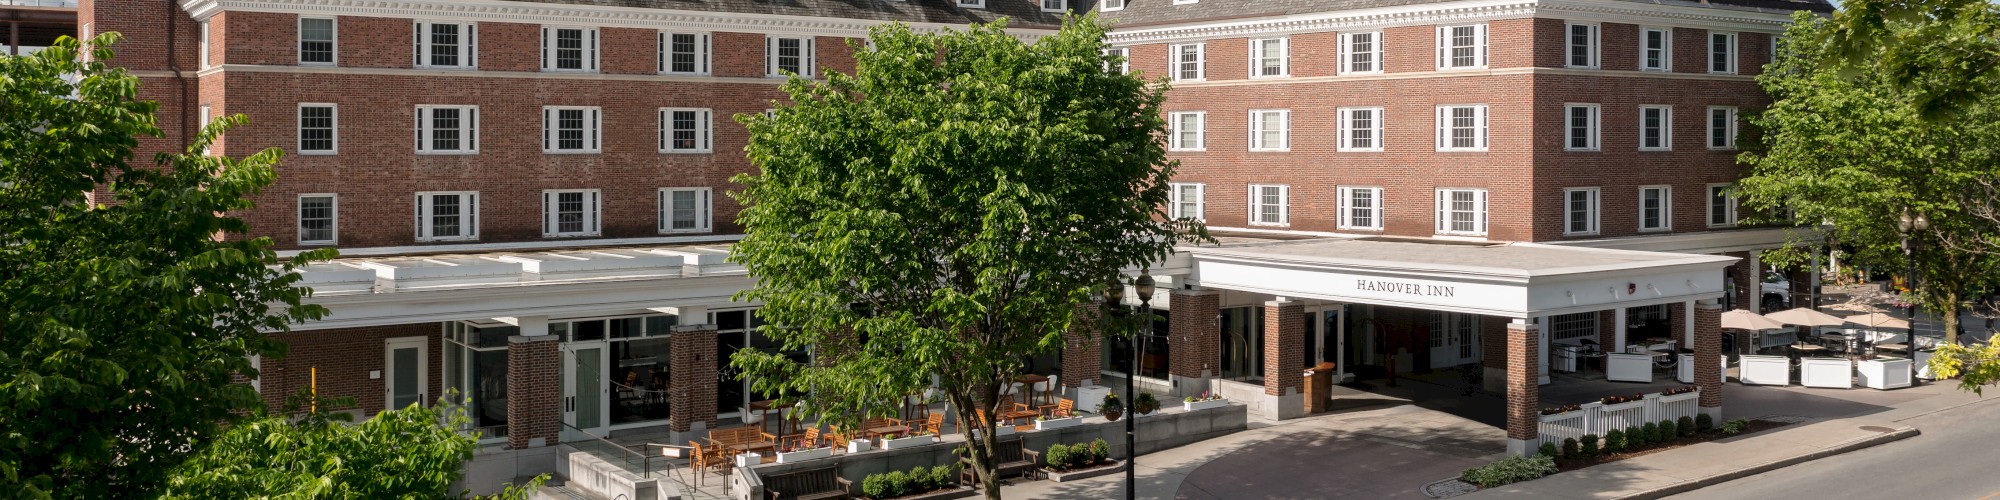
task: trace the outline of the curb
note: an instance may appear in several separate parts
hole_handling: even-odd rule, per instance
[[[1803,455],[1778,460],[1748,467],[1727,473],[1686,481],[1617,498],[1623,499],[1650,500],[1687,492],[1802,463],[1846,453],[1917,436],[1922,432],[1914,427],[1905,426],[1889,432],[1848,441],[1835,446]]]

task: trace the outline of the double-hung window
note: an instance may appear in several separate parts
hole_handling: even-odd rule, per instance
[[[1067,4],[1066,0],[1040,0],[1041,6],[1041,10],[1044,12],[1053,12],[1058,13],[1067,11]]]
[[[1671,229],[1671,186],[1641,186],[1639,192],[1639,213],[1638,230],[1643,231],[1662,231]]]
[[[1204,208],[1205,196],[1205,185],[1198,183],[1170,183],[1170,200],[1168,208],[1168,218],[1173,219],[1205,220]]]
[[[415,67],[422,68],[468,69],[477,67],[476,60],[477,47],[476,24],[468,23],[441,23],[420,21],[415,23],[414,51]]]
[[[1600,127],[1601,107],[1596,104],[1566,104],[1565,109],[1565,151],[1600,151]]]
[[[1337,228],[1345,230],[1383,230],[1383,189],[1379,187],[1363,187],[1341,186],[1338,190],[1338,215]]]
[[[1737,74],[1737,43],[1738,37],[1737,33],[1715,32],[1709,32],[1708,64],[1710,73],[1723,74]]]
[[[1672,71],[1671,29],[1665,28],[1642,28],[1640,32],[1639,63],[1639,69],[1643,71],[1655,71],[1668,72]]]
[[[659,48],[658,61],[658,72],[662,74],[705,75],[711,73],[711,35],[707,33],[683,33],[659,32],[658,37]]]
[[[1730,227],[1737,225],[1737,201],[1730,184],[1709,184],[1707,188],[1707,214],[1709,227]]]
[[[1383,107],[1351,107],[1338,109],[1338,135],[1337,150],[1345,152],[1375,152],[1383,150]]]
[[[593,189],[583,190],[543,190],[543,237],[594,236],[600,234],[600,191]]]
[[[1375,74],[1381,72],[1382,44],[1382,31],[1339,33],[1339,59],[1338,74]]]
[[[1485,236],[1487,232],[1487,189],[1478,189],[1441,188],[1436,190],[1436,235]]]
[[[1436,144],[1436,151],[1467,151],[1478,152],[1487,150],[1487,105],[1446,105],[1437,107],[1436,118],[1437,131]]]
[[[1205,44],[1201,43],[1171,45],[1169,51],[1171,59],[1170,65],[1173,81],[1197,81],[1205,79]]]
[[[315,18],[301,17],[299,21],[299,64],[304,65],[333,66],[337,61],[337,31],[335,19],[329,18]]]
[[[200,69],[207,69],[212,67],[212,45],[211,27],[209,21],[202,21],[199,26],[199,39],[198,62]]]
[[[1249,150],[1254,151],[1289,151],[1289,134],[1290,114],[1289,110],[1250,110],[1249,115]]]
[[[960,7],[967,8],[985,8],[985,0],[955,0],[955,4]]]
[[[1251,39],[1249,43],[1250,57],[1250,78],[1284,77],[1289,75],[1289,39],[1285,38]]]
[[[298,198],[298,244],[303,245],[329,245],[337,243],[337,223],[338,217],[337,198],[336,194],[301,194]]]
[[[596,153],[600,151],[601,110],[597,107],[578,107],[544,106],[543,136],[545,153]]]
[[[1600,24],[1578,24],[1572,23],[1565,26],[1566,41],[1565,62],[1566,66],[1571,68],[1594,69],[1600,67]]]
[[[1666,151],[1671,150],[1672,107],[1662,105],[1660,106],[1640,106],[1639,111],[1639,149],[1643,151]]]
[[[812,78],[814,73],[814,38],[807,36],[784,36],[770,35],[766,41],[767,77],[784,77],[787,73],[794,74],[804,78]]]
[[[473,154],[478,152],[479,121],[478,108],[474,106],[417,106],[416,111],[416,151],[423,154]]]
[[[197,128],[204,128],[208,127],[213,119],[212,107],[209,105],[202,105],[198,107]],[[200,154],[204,155],[211,155],[212,141],[210,146],[205,146]]]
[[[1122,10],[1125,6],[1125,0],[1104,0],[1099,3],[1101,12],[1109,12]]]
[[[418,192],[416,196],[416,241],[457,241],[476,240],[478,236],[478,194],[474,192]]]
[[[659,233],[706,232],[711,230],[711,209],[710,188],[663,188],[659,190]]]
[[[1437,68],[1441,70],[1452,69],[1473,69],[1487,67],[1487,24],[1479,24],[1444,26],[1437,27]]]
[[[712,151],[711,143],[712,113],[710,109],[680,108],[663,108],[659,110],[660,120],[660,151],[664,153],[706,153]]]
[[[1583,235],[1594,235],[1600,233],[1600,214],[1601,192],[1600,188],[1590,187],[1588,188],[1569,188],[1564,191],[1564,235],[1572,236]]]
[[[1249,224],[1254,225],[1284,225],[1289,224],[1288,185],[1274,185],[1252,184],[1249,188]]]
[[[1204,140],[1205,112],[1196,111],[1192,112],[1174,112],[1169,114],[1170,120],[1170,150],[1179,151],[1203,151],[1205,147]]]
[[[303,155],[320,155],[335,154],[337,150],[337,106],[333,104],[314,104],[300,104],[298,108],[298,131],[299,135],[298,152]]]
[[[594,28],[568,27],[543,27],[541,53],[542,71],[583,72],[593,72],[598,70],[598,30]]]
[[[1708,107],[1708,149],[1723,150],[1735,149],[1736,145],[1737,125],[1737,108],[1721,106]]]
[[[1114,70],[1119,74],[1130,74],[1130,68],[1129,49],[1125,47],[1110,47],[1103,50],[1103,53],[1106,58],[1105,65],[1107,70]]]

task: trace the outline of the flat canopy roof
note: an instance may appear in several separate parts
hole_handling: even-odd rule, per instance
[[[1239,243],[1181,248],[1197,256],[1230,257],[1247,259],[1387,268],[1523,278],[1647,268],[1669,265],[1712,263],[1727,265],[1737,259],[1722,256],[1582,248],[1523,243],[1373,238],[1327,239]]]

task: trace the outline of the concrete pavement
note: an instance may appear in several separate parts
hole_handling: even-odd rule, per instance
[[[1950,407],[1970,396],[1927,401],[1928,408],[1899,409],[1897,422],[1923,429],[1922,436],[1813,462],[1810,466],[1781,469],[1722,483],[1670,498],[1735,500],[1740,499],[1801,498],[1832,499],[1901,499],[1920,498],[1953,499],[1993,498],[2000,493],[2000,476],[1992,473],[1992,456],[2000,447],[2000,429],[1991,424],[2000,420],[2000,405],[1993,396]]]

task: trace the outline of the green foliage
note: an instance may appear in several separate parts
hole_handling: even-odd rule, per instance
[[[0,59],[0,97],[7,104],[0,116],[0,208],[0,319],[0,490],[25,498],[132,498],[156,496],[172,472],[215,439],[263,405],[254,391],[235,377],[256,377],[249,356],[281,356],[284,348],[269,336],[326,313],[319,305],[302,305],[295,266],[334,255],[331,250],[306,252],[294,259],[278,259],[268,238],[243,238],[247,224],[226,214],[253,208],[248,199],[273,181],[281,151],[271,148],[240,159],[200,154],[220,133],[247,122],[240,114],[208,122],[183,153],[158,155],[149,162],[133,160],[139,137],[159,137],[155,103],[136,100],[139,80],[122,70],[105,67],[118,33],[103,33],[86,44],[66,37],[36,54]],[[87,198],[92,191],[109,193],[109,198]]]
[[[1135,397],[1134,404],[1134,408],[1136,412],[1143,414],[1149,414],[1159,408],[1159,402],[1151,392],[1141,392]]]
[[[1585,434],[1580,441],[1580,453],[1582,457],[1593,457],[1599,455],[1600,451],[1600,440],[1598,436],[1594,434]]]
[[[1543,442],[1538,448],[1538,455],[1545,456],[1553,458],[1558,457],[1558,449],[1556,443]]]
[[[884,474],[884,481],[888,496],[902,496],[909,493],[911,485],[910,478],[904,471],[892,471]]]
[[[1713,429],[1714,424],[1713,419],[1708,413],[1700,413],[1695,416],[1695,424],[1697,429],[1702,432],[1706,432]]]
[[[1647,422],[1641,428],[1640,433],[1644,438],[1643,444],[1648,447],[1665,442],[1660,427],[1657,423]]]
[[[1524,457],[1513,457],[1465,470],[1459,480],[1487,488],[1534,479],[1558,472],[1553,457],[1539,455]]]
[[[1627,436],[1626,432],[1622,430],[1614,429],[1607,432],[1605,439],[1605,451],[1608,453],[1619,453],[1625,451],[1628,445]]]
[[[812,394],[806,408],[820,420],[843,421],[894,410],[894,402],[935,383],[960,422],[976,422],[975,409],[998,414],[997,389],[1022,371],[1024,358],[1056,351],[1077,320],[1077,311],[1124,269],[1148,266],[1169,256],[1184,239],[1207,240],[1200,223],[1164,217],[1174,165],[1164,154],[1164,87],[1106,69],[1115,61],[1102,53],[1106,28],[1090,15],[1066,19],[1060,32],[1028,42],[1004,31],[1004,21],[937,33],[918,33],[899,23],[872,27],[868,46],[854,42],[856,74],[827,73],[822,80],[791,79],[781,87],[789,99],[774,114],[738,114],[751,136],[745,151],[758,172],[734,177],[745,189],[731,194],[745,207],[738,217],[746,233],[731,255],[758,283],[736,299],[762,302],[767,334],[783,344],[781,350],[739,350],[731,361],[761,394]],[[960,428],[967,436],[984,429],[970,455],[982,478],[993,476],[991,423]],[[809,366],[788,353],[816,352]],[[1102,331],[1127,331],[1131,325],[1107,325]],[[981,481],[997,496],[997,481]]]
[[[1680,436],[1685,437],[1693,437],[1698,431],[1694,417],[1689,416],[1683,416],[1678,419],[1676,429]]]
[[[885,498],[889,498],[898,495],[892,495],[889,488],[886,474],[871,474],[864,477],[862,484],[862,491],[865,496],[878,499]]]
[[[951,465],[938,465],[930,469],[929,474],[929,478],[930,489],[939,489],[949,487],[955,484],[956,469]]]
[[[1059,443],[1051,445],[1044,453],[1043,456],[1047,466],[1052,469],[1059,470],[1067,470],[1073,461],[1071,448],[1067,445]]]
[[[1102,462],[1110,459],[1110,449],[1108,444],[1105,440],[1100,438],[1091,442],[1089,448],[1092,455],[1094,457],[1093,462]]]
[[[1562,455],[1566,457],[1574,458],[1579,456],[1580,450],[1580,444],[1578,440],[1574,438],[1566,438],[1562,445]]]
[[[1912,106],[1929,116],[1942,120],[1958,118],[1957,110],[1985,102],[2000,88],[1995,81],[2000,78],[2000,42],[1991,35],[2000,29],[2000,8],[1981,0],[1844,0],[1833,14],[1824,36],[1834,59],[1853,74],[1876,73],[1910,93]]]
[[[2000,336],[1994,336],[1985,343],[1940,345],[1933,354],[1928,365],[1941,378],[1958,378],[1958,389],[1974,392],[1983,396],[1983,387],[2000,382],[2000,343],[1996,343]]]
[[[1669,443],[1677,439],[1680,435],[1677,423],[1672,420],[1663,420],[1657,425],[1658,433],[1656,439],[1660,442],[1665,443]]]
[[[1071,446],[1071,468],[1078,468],[1090,465],[1097,462],[1097,458],[1088,443],[1076,443]]]
[[[1725,422],[1721,429],[1723,435],[1734,435],[1739,434],[1748,430],[1749,423],[1747,419],[1738,418]]]
[[[1116,394],[1107,393],[1103,398],[1097,409],[1099,413],[1108,413],[1122,411],[1121,403]]]

